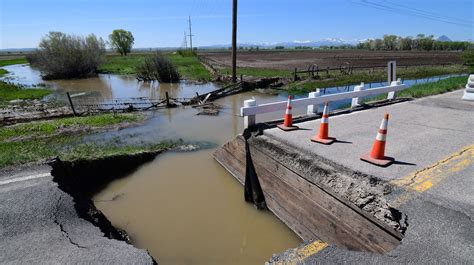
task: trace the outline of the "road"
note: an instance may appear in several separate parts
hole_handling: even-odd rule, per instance
[[[0,249],[0,263],[5,264],[91,264],[152,264],[153,260],[145,250],[138,249],[122,241],[107,239],[99,229],[87,221],[79,217],[75,210],[73,198],[68,194],[59,189],[49,173],[51,169],[45,165],[29,167],[20,167],[13,170],[4,169],[0,171]]]
[[[408,216],[408,229],[401,245],[385,255],[350,251],[319,242],[313,251],[302,251],[306,246],[290,250],[273,259],[274,263],[289,262],[301,264],[336,264],[340,263],[363,264],[395,264],[406,263],[429,264],[474,264],[474,192],[474,102],[461,101],[462,91],[454,92],[413,101],[329,118],[330,135],[343,141],[329,146],[313,144],[309,140],[319,126],[319,120],[297,124],[301,128],[308,129],[287,133],[274,129],[264,131],[265,135],[275,138],[306,152],[323,156],[353,170],[376,176],[393,184],[396,188],[388,197],[389,203]],[[369,151],[385,111],[390,114],[386,155],[395,157],[397,163],[386,168],[377,167],[359,160],[360,155]]]

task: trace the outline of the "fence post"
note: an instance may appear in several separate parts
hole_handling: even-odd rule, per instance
[[[71,97],[69,92],[66,92],[68,99],[69,102],[74,115],[75,116],[77,116],[77,114],[74,107]]]
[[[356,98],[352,98],[352,102],[351,107],[352,108],[356,107],[360,105],[360,98],[358,97],[354,97]],[[362,81],[361,84],[357,86],[354,87],[354,91],[361,91],[365,89],[365,85]]]
[[[297,76],[297,68],[295,68],[294,71],[294,81],[297,81],[298,77]]]
[[[309,115],[316,114],[318,113],[318,109],[319,105],[308,105],[307,108],[307,114]],[[320,96],[321,94],[320,89],[318,89],[314,92],[310,92],[309,94],[309,98],[315,98]]]
[[[396,61],[389,61],[387,66],[388,76],[388,84],[389,86],[396,85],[396,83],[394,84],[392,83],[397,81],[396,76]],[[396,92],[392,91],[394,92],[389,92],[388,95],[387,99],[390,100],[396,99],[395,98],[396,96]]]
[[[255,125],[256,121],[256,115],[252,115],[248,116],[244,116],[244,128],[248,128],[251,126]],[[244,100],[244,107],[250,107],[257,106],[256,100],[254,99]]]

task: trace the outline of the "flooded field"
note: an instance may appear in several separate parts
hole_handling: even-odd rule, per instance
[[[144,165],[128,177],[114,181],[93,197],[95,204],[109,219],[115,226],[128,232],[136,246],[148,249],[160,264],[263,264],[274,253],[295,247],[301,243],[300,239],[271,213],[256,210],[252,205],[244,202],[243,187],[220,166],[212,157],[212,153],[217,147],[241,132],[243,128],[243,119],[237,116],[244,100],[254,97],[258,103],[270,102],[285,99],[287,95],[282,91],[276,94],[267,94],[254,91],[223,98],[217,101],[223,108],[218,116],[197,116],[197,110],[190,107],[180,107],[172,109],[160,109],[149,113],[150,117],[142,126],[89,136],[85,140],[98,141],[114,137],[130,143],[155,143],[160,141],[180,139],[197,147],[195,151],[181,152],[173,151],[158,156],[155,160]],[[218,88],[214,84],[196,85],[184,82],[180,84],[156,84],[139,83],[132,77],[108,75],[100,75],[100,77],[80,80],[46,82],[59,92],[69,91],[95,93],[104,99],[147,96],[159,98],[167,91],[174,97],[191,97],[197,92],[202,94]],[[5,68],[14,74],[11,80],[26,84],[44,83],[37,72],[29,67],[16,65]],[[256,117],[258,121],[281,118],[282,113],[270,113]],[[353,89],[353,86],[326,89],[326,93],[335,93]],[[405,84],[435,81],[442,77],[436,77],[431,79],[413,80],[405,80]],[[296,108],[294,114],[304,114],[306,109]],[[334,108],[348,102],[339,102],[331,106]],[[372,88],[384,83],[373,83]]]

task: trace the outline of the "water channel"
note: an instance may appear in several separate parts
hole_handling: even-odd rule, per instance
[[[142,126],[86,137],[91,141],[100,141],[112,137],[118,137],[130,142],[155,142],[182,139],[186,142],[200,146],[200,150],[189,152],[172,151],[158,156],[155,160],[144,165],[128,177],[114,181],[93,197],[95,204],[109,219],[116,227],[126,230],[137,247],[148,249],[152,256],[161,264],[262,264],[274,254],[299,245],[301,241],[297,236],[271,213],[256,210],[253,206],[244,202],[242,186],[216,162],[212,158],[212,153],[217,147],[243,131],[243,119],[237,115],[244,99],[255,97],[258,103],[283,100],[287,97],[284,92],[269,94],[253,91],[224,98],[217,101],[223,108],[219,116],[198,116],[195,109],[188,107],[155,110]],[[183,82],[179,84],[148,84],[138,83],[133,77],[109,75],[101,75],[96,78],[67,81],[42,81],[37,71],[27,66],[16,65],[5,67],[11,73],[8,78],[12,81],[27,84],[45,83],[56,90],[59,94],[66,91],[83,92],[92,92],[105,99],[143,96],[160,98],[167,91],[173,97],[189,97],[198,92],[202,94],[217,88],[213,83],[199,85]],[[257,120],[281,118],[282,113],[272,113],[258,116]],[[405,84],[435,81],[442,77],[436,77],[431,79],[405,80]],[[336,88],[327,89],[326,93],[337,93],[354,87]],[[295,109],[294,114],[304,114],[306,109]],[[335,107],[347,102],[339,102]],[[370,84],[375,87],[383,84]]]

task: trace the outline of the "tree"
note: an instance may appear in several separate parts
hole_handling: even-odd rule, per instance
[[[115,50],[123,56],[126,56],[131,50],[134,43],[134,38],[131,32],[121,29],[115,29],[117,30],[113,30],[112,34],[109,35],[109,40],[111,48]]]
[[[49,34],[42,38],[36,52],[28,58],[31,64],[41,71],[43,78],[48,79],[60,79],[83,78],[93,76],[97,74],[97,68],[103,60],[105,52],[105,42],[101,39],[92,34],[85,37],[70,35],[60,32],[49,32]]]
[[[395,35],[385,35],[383,36],[383,40],[385,48],[385,49],[390,50],[394,50],[396,46],[397,42],[397,36]]]
[[[413,39],[411,37],[407,37],[403,38],[404,37],[400,38],[400,49],[403,50],[412,50],[413,48]]]

